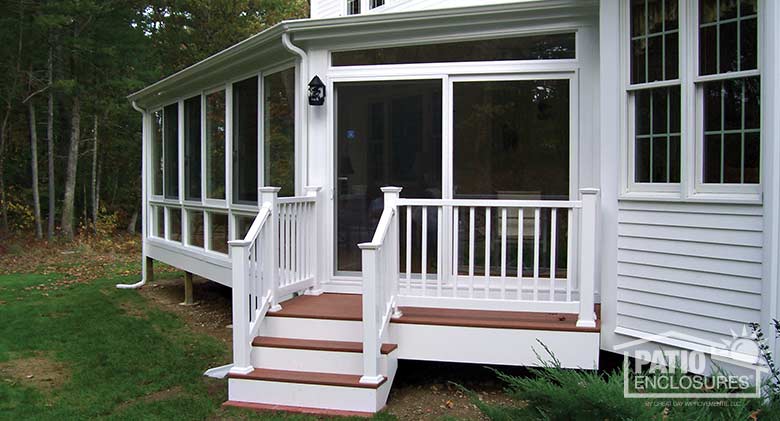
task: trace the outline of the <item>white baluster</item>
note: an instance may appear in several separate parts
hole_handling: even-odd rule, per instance
[[[554,297],[556,274],[556,268],[557,224],[557,209],[551,207],[551,219],[550,264],[549,262],[550,272],[549,276],[550,280],[549,297],[549,301],[554,301],[555,297]]]

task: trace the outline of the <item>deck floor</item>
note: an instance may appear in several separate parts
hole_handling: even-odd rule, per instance
[[[400,307],[403,314],[400,318],[394,318],[391,322],[398,323],[489,328],[592,332],[600,332],[600,320],[597,320],[596,328],[580,328],[576,326],[577,314],[501,311],[468,310],[420,307]],[[343,294],[328,293],[318,296],[302,295],[282,303],[282,310],[268,316],[357,321],[362,320],[362,302],[360,294]],[[599,314],[599,305],[595,310]]]

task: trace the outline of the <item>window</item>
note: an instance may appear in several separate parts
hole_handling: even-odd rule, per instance
[[[757,0],[631,0],[629,4],[630,54],[628,66],[629,145],[629,189],[667,191],[680,190],[676,184],[686,182],[685,196],[700,193],[755,193],[760,179],[761,115]],[[681,173],[681,161],[696,163],[690,173]],[[679,57],[692,57],[692,65],[681,67]],[[691,20],[678,20],[680,8],[685,10]],[[687,123],[695,124],[696,131],[686,132]],[[696,106],[682,109],[683,101]],[[694,97],[684,98],[689,91]]]
[[[697,86],[697,93],[701,96],[702,134],[702,182],[706,184],[756,184],[760,182],[760,82],[758,72],[758,21],[756,0],[730,1],[700,0],[699,5],[698,23],[699,49],[699,76],[708,78]]]
[[[152,206],[151,225],[152,230],[151,235],[158,238],[164,238],[165,236],[164,208],[160,206]]]
[[[244,239],[248,233],[249,230],[255,219],[255,217],[251,216],[237,215],[235,218],[236,223],[236,227],[235,231],[236,239]]]
[[[232,92],[233,108],[233,133],[233,163],[232,167],[233,175],[233,203],[257,204],[258,154],[258,78],[254,77],[234,84]]]
[[[264,77],[264,185],[269,186],[281,187],[280,196],[294,196],[295,190],[295,68],[290,68]]]
[[[347,0],[346,3],[347,15],[356,15],[361,13],[360,6],[361,0]]]
[[[187,243],[188,245],[202,248],[204,247],[204,230],[203,211],[187,211],[188,234]]]
[[[209,213],[209,222],[208,226],[209,230],[209,241],[208,249],[214,251],[225,254],[228,254],[228,241],[229,237],[228,232],[228,215],[221,213]]]
[[[681,119],[679,71],[679,32],[677,0],[632,0],[630,8],[630,83],[629,102],[632,108],[633,172],[632,183],[680,183],[681,142]]]
[[[178,180],[178,102],[165,107],[163,111],[164,115],[163,124],[163,138],[164,160],[163,169],[164,191],[164,196],[169,199],[178,199],[179,195]]]
[[[179,208],[167,208],[168,216],[168,234],[167,239],[170,241],[181,242],[182,225],[181,216],[183,211]]]
[[[383,6],[385,4],[385,0],[370,0],[369,4],[369,8],[372,9]]]
[[[201,97],[197,96],[184,101],[184,152],[185,200],[201,201]]]
[[[337,52],[332,53],[332,66],[376,65],[395,64],[485,61],[575,59],[575,33],[565,33],[484,40],[383,48]]]
[[[225,165],[226,157],[225,153],[226,131],[226,104],[225,91],[221,90],[210,94],[206,96],[206,156],[207,198],[225,200]]]
[[[162,151],[163,137],[163,116],[162,111],[157,111],[152,114],[151,147],[151,158],[152,170],[151,175],[152,181],[151,185],[152,189],[152,195],[158,196],[162,196],[163,192],[163,155]]]

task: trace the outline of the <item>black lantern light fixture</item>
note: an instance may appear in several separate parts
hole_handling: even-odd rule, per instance
[[[309,88],[308,93],[309,105],[316,106],[321,106],[324,104],[326,93],[326,88],[324,84],[319,77],[315,75],[308,85]]]

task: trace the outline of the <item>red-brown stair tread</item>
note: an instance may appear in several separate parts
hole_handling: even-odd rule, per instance
[[[283,348],[292,349],[343,352],[362,353],[363,349],[363,344],[359,342],[319,340],[271,337],[259,336],[253,340],[252,345],[256,347]],[[382,345],[380,350],[382,354],[388,354],[397,348],[397,344],[386,343]]]
[[[372,384],[360,383],[361,375],[354,375],[300,371],[280,370],[256,368],[252,372],[245,374],[230,373],[228,378],[240,379],[259,380],[280,382],[346,387],[352,387],[374,389],[378,388],[387,380],[385,376],[378,384]]]

